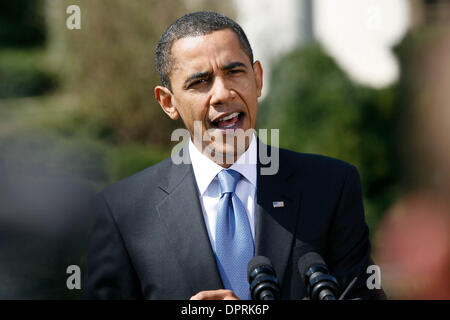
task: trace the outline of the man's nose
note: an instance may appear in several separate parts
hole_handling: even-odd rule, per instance
[[[217,77],[214,81],[211,91],[211,97],[210,104],[213,105],[219,105],[224,103],[233,98],[234,94],[234,93],[231,87],[227,84],[226,80],[221,77]]]

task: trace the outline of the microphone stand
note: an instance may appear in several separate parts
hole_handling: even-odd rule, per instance
[[[353,279],[341,295],[338,299],[339,300],[343,300],[345,296],[354,285],[356,282],[358,278],[358,276],[354,277]]]

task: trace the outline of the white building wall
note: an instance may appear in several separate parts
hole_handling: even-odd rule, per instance
[[[374,87],[383,87],[396,81],[399,73],[397,61],[391,50],[392,46],[402,39],[410,24],[409,0],[313,0],[314,35],[327,51],[348,74],[355,82]],[[303,23],[302,18],[302,0],[233,0],[237,14],[237,20],[246,32],[254,51],[255,58],[261,61],[264,69],[264,83],[263,97],[270,86],[269,75],[274,62],[279,56],[305,41],[302,37],[303,33],[300,29]]]

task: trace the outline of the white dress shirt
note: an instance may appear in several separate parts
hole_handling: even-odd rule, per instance
[[[217,175],[223,168],[201,153],[195,146],[191,140],[189,140],[189,152],[197,185],[204,218],[210,240],[213,250],[215,250],[215,237],[217,213],[220,196],[220,187]],[[243,204],[246,209],[254,242],[255,238],[255,212],[256,196],[257,174],[257,168],[256,164],[257,158],[257,153],[256,138],[253,133],[249,148],[239,158],[233,165],[228,168],[239,172],[242,176],[236,187],[235,192]]]

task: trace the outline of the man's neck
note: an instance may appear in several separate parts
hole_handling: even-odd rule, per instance
[[[249,158],[247,154],[250,147],[255,143],[256,139],[255,133],[254,133],[246,139],[245,147],[241,151],[235,144],[233,153],[228,153],[224,154],[222,153],[218,153],[214,150],[212,150],[210,146],[203,143],[196,143],[191,138],[189,142],[198,151],[204,156],[223,168],[227,169],[239,161],[241,164],[248,163]],[[241,158],[244,158],[241,162]]]

